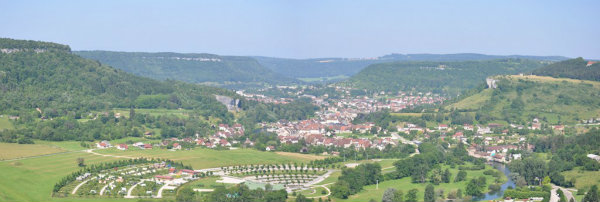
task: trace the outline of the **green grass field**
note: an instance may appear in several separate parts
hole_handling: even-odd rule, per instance
[[[52,155],[8,161],[0,161],[0,197],[0,201],[108,201],[137,201],[137,199],[109,198],[61,198],[51,197],[52,189],[55,183],[67,175],[80,169],[77,165],[76,158],[84,158],[87,165],[118,160],[123,160],[115,157],[97,155],[84,152],[79,142],[72,141],[60,142],[36,141],[40,144],[30,145],[11,144],[8,148],[5,143],[0,144],[0,154],[8,153],[1,149],[20,150],[30,150],[28,155],[38,155],[45,150],[55,149],[68,152]],[[170,151],[161,149],[124,151],[113,149],[99,151],[102,153],[118,155],[136,156],[168,158],[172,160],[181,161],[186,164],[192,165],[194,169],[246,164],[278,163],[293,162],[307,162],[311,159],[317,159],[323,157],[310,155],[263,152],[249,149],[227,150],[222,151],[207,149],[198,149],[187,151]],[[33,150],[29,147],[46,148]],[[17,152],[22,154],[27,152]]]
[[[65,198],[52,198],[50,195],[54,184],[67,175],[80,169],[77,165],[76,159],[80,157],[85,159],[86,164],[90,164],[115,160],[115,158],[105,157],[79,152],[73,152],[35,158],[31,158],[15,161],[8,161],[0,162],[0,191],[0,201],[73,201],[73,199]],[[96,199],[97,202],[103,199]]]
[[[377,185],[369,185],[364,187],[363,191],[351,196],[347,199],[335,199],[335,201],[340,202],[360,202],[369,201],[370,199],[374,199],[380,202],[384,191],[388,188],[394,188],[398,190],[402,190],[406,196],[409,190],[415,188],[419,190],[417,195],[419,201],[423,201],[423,196],[425,188],[428,183],[418,184],[412,183],[410,177],[400,179],[396,180],[391,180],[380,182],[377,190]],[[450,170],[452,174],[451,183],[442,183],[435,186],[435,190],[443,189],[445,194],[458,189],[462,189],[464,193],[468,180],[482,176],[486,176],[488,185],[495,181],[492,176],[484,175],[483,172],[485,170],[473,171],[467,171],[467,180],[456,183],[452,182],[459,170],[456,168],[454,169],[450,168]],[[486,166],[487,169],[494,169],[490,166]],[[443,166],[442,169],[449,168],[449,166]]]
[[[600,171],[585,171],[578,167],[573,169],[574,170],[562,172],[562,174],[566,177],[564,178],[568,180],[575,179],[575,188],[578,189],[585,188],[586,190],[593,185],[600,185]]]
[[[171,151],[163,149],[153,149],[143,150],[130,147],[128,151],[123,151],[112,148],[110,149],[96,150],[97,153],[131,157],[143,157],[166,158],[176,161],[180,161],[187,165],[189,165],[196,169],[217,167],[235,165],[260,164],[291,163],[290,162],[306,163],[311,160],[323,158],[321,156],[307,155],[296,155],[296,158],[290,158],[288,154],[279,154],[272,152],[264,152],[251,149],[223,150],[217,150],[201,148],[196,148],[192,150]]]
[[[57,147],[45,145],[35,144],[27,144],[5,143],[0,143],[0,160],[16,159],[19,158],[44,155],[55,153],[64,152],[67,151]]]

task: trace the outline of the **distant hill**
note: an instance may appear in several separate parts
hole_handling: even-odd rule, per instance
[[[589,63],[580,57],[581,58],[572,59],[559,62],[551,64],[547,66],[532,71],[532,74],[536,75],[545,76],[558,77],[578,79],[587,80],[600,81],[600,63],[594,62]]]
[[[382,91],[395,92],[400,90],[405,91],[409,91],[414,90],[422,92],[431,92],[455,96],[462,91],[473,88],[484,82],[486,78],[493,75],[514,74],[528,72],[543,66],[542,62],[524,59],[501,59],[497,60],[472,61],[450,62],[399,62],[375,64],[371,65],[352,77],[348,81],[341,83],[350,86],[376,91]]]
[[[476,118],[485,123],[495,121],[518,123],[530,122],[534,118],[538,118],[544,122],[552,124],[577,123],[581,120],[600,117],[600,100],[596,98],[600,95],[600,82],[579,80],[563,78],[556,78],[541,76],[521,76],[514,75],[510,76],[497,76],[493,78],[497,80],[497,89],[488,88],[484,89],[455,103],[450,104],[445,107],[447,109],[454,109],[465,112],[476,112]]]
[[[298,78],[314,78],[344,76],[350,76],[355,74],[368,65],[380,62],[382,62],[376,59],[364,60],[356,60],[340,58],[327,58],[305,59],[290,59],[266,57],[253,57],[256,59],[263,65],[268,68],[287,77]]]
[[[407,61],[463,61],[484,60],[505,59],[509,58],[520,59],[525,59],[545,61],[559,61],[569,59],[569,58],[561,56],[538,56],[516,55],[490,55],[471,53],[459,53],[455,54],[392,54],[381,57],[382,60]]]
[[[490,55],[467,53],[461,53],[459,54],[394,54],[386,55],[381,57],[353,59],[345,58],[325,58],[303,59],[291,59],[267,57],[254,57],[264,66],[271,69],[276,72],[288,77],[297,78],[326,78],[337,77],[342,78],[351,76],[359,72],[366,67],[373,64],[380,63],[398,62],[407,61],[432,61],[436,62],[451,61],[466,61],[485,60],[513,58],[518,59],[526,59],[546,61],[557,61],[569,59],[561,56],[534,56],[512,55],[505,56],[495,55]],[[319,81],[319,79],[313,79]]]
[[[96,60],[114,67],[137,75],[161,80],[170,79],[178,80],[193,83],[200,83],[213,84],[221,86],[234,88],[243,87],[249,85],[260,85],[265,83],[272,84],[284,84],[297,83],[298,81],[294,79],[286,78],[261,65],[254,59],[249,57],[233,56],[222,56],[210,54],[156,53],[130,52],[93,51],[76,51],[74,53],[86,58]]]
[[[18,40],[0,38],[0,109],[0,113],[8,113],[18,111],[32,111],[40,107],[46,116],[51,117],[80,114],[95,110],[104,110],[116,107],[128,108],[134,106],[141,108],[182,108],[203,111],[208,115],[223,116],[227,115],[227,109],[214,98],[216,94],[221,95],[236,96],[232,91],[217,88],[171,81],[164,82],[138,76],[104,65],[95,61],[72,54],[68,46],[54,43]]]

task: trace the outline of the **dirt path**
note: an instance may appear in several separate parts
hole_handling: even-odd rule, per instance
[[[87,149],[89,150],[84,150],[85,152],[96,155],[107,157],[121,158],[134,159],[134,157],[124,156],[113,155],[107,154],[103,154],[97,153],[93,151],[95,149]]]
[[[76,193],[79,188],[90,180],[92,179],[88,179],[82,182],[74,188],[71,194],[76,194]]]
[[[334,183],[328,183],[326,184],[314,186],[316,187],[319,186],[317,187],[321,187],[325,189],[326,191],[327,189],[327,194],[322,196],[306,197],[311,199],[322,198],[327,197],[331,195],[331,190],[326,186]],[[316,191],[316,190],[317,189],[313,190]]]
[[[101,190],[99,194],[101,197],[103,195],[107,187],[113,184],[114,182],[115,181],[111,181],[110,183],[104,186]]]

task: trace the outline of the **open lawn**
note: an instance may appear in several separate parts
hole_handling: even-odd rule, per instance
[[[576,180],[575,183],[575,188],[578,189],[585,188],[586,190],[593,185],[600,185],[600,171],[585,171],[578,167],[570,171],[566,171],[561,173],[565,176],[565,179],[570,180],[574,178]]]
[[[112,161],[116,158],[98,156],[81,152],[65,153],[13,161],[0,162],[0,197],[0,201],[73,201],[73,198],[54,198],[50,197],[54,184],[69,174],[80,169],[77,165],[76,159],[80,157],[85,159],[85,164],[92,164],[102,162]],[[78,199],[76,200],[86,200],[105,201],[108,199]]]
[[[176,115],[182,117],[188,117],[189,113],[193,112],[193,110],[179,109],[141,109],[137,108],[139,109],[135,109],[135,113],[138,114],[148,114],[154,116],[169,114],[170,115]],[[129,115],[130,109],[126,108],[116,108],[112,110],[115,113],[120,113],[122,117],[127,117],[128,119]]]
[[[419,184],[421,183],[412,183],[410,177],[406,177],[401,179],[395,180],[390,180],[384,181],[379,183],[379,188],[375,185],[370,185],[364,187],[363,191],[351,196],[347,199],[334,199],[338,202],[344,201],[353,202],[360,202],[369,201],[370,199],[374,199],[380,202],[384,191],[388,188],[394,188],[398,190],[402,190],[406,196],[409,190],[415,188],[419,190],[417,195],[419,201],[423,201],[424,190],[428,183]],[[459,170],[456,168],[454,169],[450,168],[452,175],[451,179],[451,183],[440,183],[439,185],[435,185],[435,190],[443,189],[445,194],[458,189],[462,189],[464,194],[464,192],[467,184],[469,180],[473,178],[477,178],[481,176],[486,176],[488,185],[494,182],[494,177],[482,174],[484,170],[474,171],[467,171],[467,180],[455,183],[453,181],[455,177]],[[494,169],[490,166],[486,166],[487,169]],[[448,166],[443,166],[442,169],[448,168]]]
[[[251,149],[219,150],[200,148],[196,148],[192,150],[171,151],[163,149],[153,149],[143,150],[135,148],[125,151],[123,151],[112,148],[108,149],[96,150],[97,153],[133,157],[142,157],[167,158],[176,161],[180,161],[187,165],[189,165],[196,169],[218,167],[236,165],[261,164],[287,163],[292,162],[305,163],[311,160],[323,158],[321,156],[311,155],[302,155],[300,154],[291,158],[289,155],[281,155],[274,152],[264,152]]]
[[[41,145],[47,145],[53,147],[58,147],[64,150],[73,151],[79,151],[87,149],[89,149],[81,146],[81,142],[75,141],[63,141],[59,142],[53,141],[49,141],[35,140],[35,143]],[[95,144],[90,142],[85,142],[88,144],[93,144],[94,148],[95,146]]]
[[[60,179],[80,169],[77,165],[77,158],[84,158],[87,165],[118,160],[123,160],[115,157],[97,155],[84,152],[79,142],[71,141],[61,142],[35,141],[41,144],[29,145],[8,144],[4,143],[0,144],[0,154],[5,155],[8,151],[27,150],[16,154],[38,155],[42,152],[55,151],[67,151],[52,155],[8,161],[0,161],[0,197],[0,201],[73,201],[75,198],[59,198],[51,197],[52,188]],[[136,157],[154,157],[167,158],[190,165],[197,169],[232,165],[293,162],[307,162],[312,159],[324,158],[320,156],[267,152],[263,152],[249,149],[227,150],[198,149],[183,151],[170,151],[161,149],[122,151],[114,149],[96,150],[100,153]],[[107,198],[77,198],[76,201],[137,201],[137,199]],[[213,178],[198,183],[204,183],[208,186],[214,185]],[[38,148],[32,151],[31,147]],[[37,153],[26,153],[34,151]]]
[[[327,157],[323,156],[309,155],[297,153],[287,152],[275,152],[276,154],[287,157],[292,158],[304,159],[309,161],[319,159],[324,159]]]
[[[19,158],[44,155],[55,153],[63,152],[67,151],[60,148],[46,145],[34,144],[27,144],[5,143],[0,143],[0,160],[16,159]]]
[[[224,183],[217,183],[216,181],[220,179],[221,179],[221,177],[215,176],[210,176],[212,177],[207,177],[190,182],[185,185],[186,187],[188,186],[193,189],[214,189],[221,186],[226,187],[230,187],[235,185],[236,184]]]

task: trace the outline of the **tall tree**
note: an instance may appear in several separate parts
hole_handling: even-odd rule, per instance
[[[406,197],[406,202],[417,202],[417,198],[418,190],[416,189],[411,189],[408,193]]]
[[[442,180],[444,183],[448,183],[450,182],[451,174],[448,168],[446,169],[445,170],[442,176]]]
[[[480,186],[479,185],[479,180],[475,179],[471,179],[467,185],[466,190],[466,194],[469,195],[474,196],[478,196],[482,194],[482,191]]]
[[[428,184],[426,187],[424,194],[424,202],[435,202],[435,193],[434,186],[432,184]]]
[[[187,188],[184,188],[180,191],[177,193],[176,200],[178,202],[193,202],[195,199],[195,194],[193,190],[189,187],[185,187]]]
[[[394,200],[392,201],[397,202],[404,202],[404,194],[402,190],[397,190],[394,194]]]
[[[385,190],[382,197],[382,202],[394,202],[395,194],[395,193],[397,190],[393,188],[389,188]]]
[[[597,185],[593,185],[590,189],[586,194],[583,200],[583,202],[599,202],[600,200],[598,193],[598,187]]]

